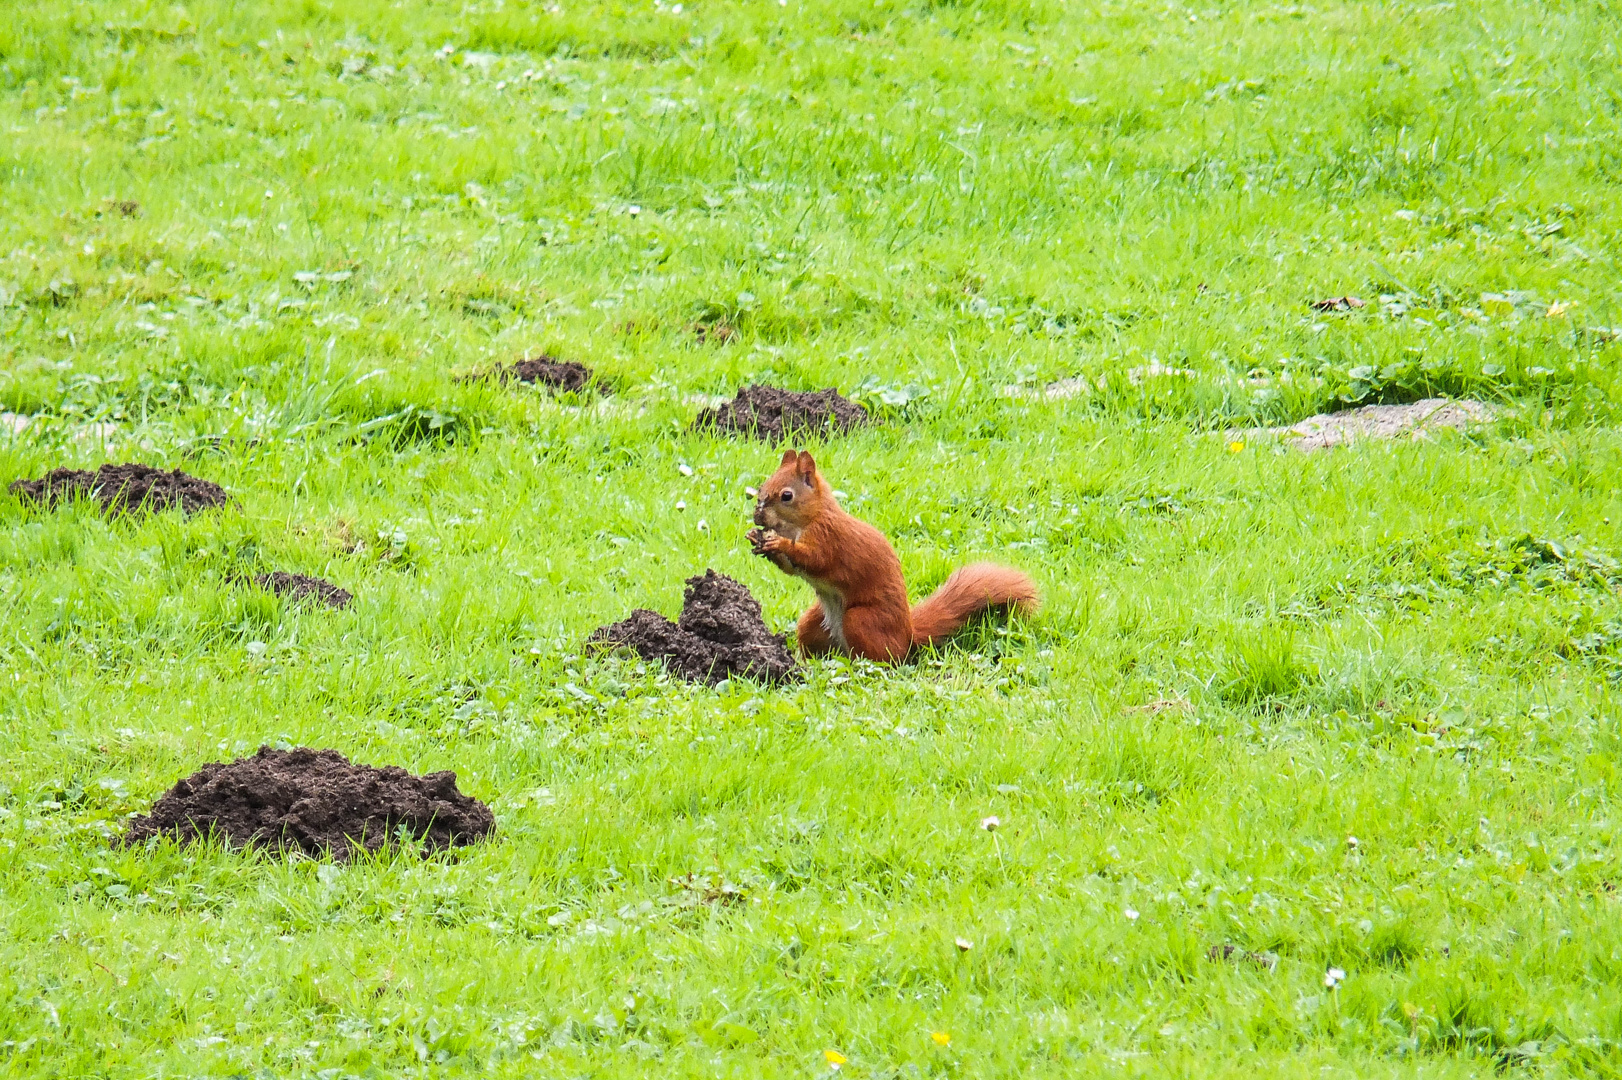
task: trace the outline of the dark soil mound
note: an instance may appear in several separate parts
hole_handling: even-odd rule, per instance
[[[743,584],[709,569],[702,575],[687,579],[683,609],[677,623],[646,609],[635,610],[627,619],[597,629],[587,643],[628,647],[647,660],[662,660],[670,670],[684,679],[713,685],[737,675],[774,683],[795,675],[798,669],[781,636],[772,634],[763,622],[761,607]]]
[[[93,472],[60,468],[37,480],[16,480],[8,488],[25,501],[51,506],[82,497],[92,497],[99,501],[106,512],[113,514],[138,510],[159,510],[176,507],[187,513],[223,506],[229,501],[228,492],[215,483],[188,475],[178,469],[168,472],[140,464],[128,463],[119,465],[105,464]]]
[[[752,385],[739,390],[735,398],[716,408],[703,410],[693,423],[692,429],[779,441],[794,433],[841,432],[870,423],[871,419],[863,407],[847,399],[832,388],[816,392],[796,392],[763,385]]]
[[[352,594],[323,579],[304,575],[280,571],[256,576],[252,580],[259,587],[276,594],[296,601],[315,600],[337,609],[346,608],[352,599]]]
[[[496,371],[496,376],[504,381],[514,380],[529,383],[538,383],[559,391],[578,392],[590,386],[604,392],[605,388],[595,380],[594,373],[584,365],[576,362],[558,361],[547,355],[534,359],[526,359]]]
[[[297,850],[315,858],[327,853],[344,862],[355,850],[373,851],[408,838],[423,845],[423,853],[476,842],[494,831],[494,817],[486,805],[457,791],[455,772],[442,771],[417,778],[399,767],[376,768],[353,764],[336,751],[303,748],[281,751],[262,746],[255,755],[226,764],[212,763],[179,782],[155,803],[149,816],[133,817],[122,842],[132,845],[165,834],[184,842],[218,834],[237,849],[252,845],[278,850]]]

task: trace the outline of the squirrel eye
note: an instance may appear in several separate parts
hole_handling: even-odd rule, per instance
[[[785,489],[781,494],[781,501],[787,503],[793,501],[793,491]]]

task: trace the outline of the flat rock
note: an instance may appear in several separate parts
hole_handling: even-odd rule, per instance
[[[1227,433],[1230,439],[1249,437],[1278,437],[1287,444],[1306,451],[1321,450],[1366,439],[1386,440],[1427,438],[1430,431],[1447,428],[1460,429],[1491,421],[1501,413],[1497,407],[1477,401],[1433,398],[1402,405],[1373,405],[1314,416],[1287,427],[1251,429]]]

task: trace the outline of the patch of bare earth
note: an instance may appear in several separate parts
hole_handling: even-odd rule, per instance
[[[352,599],[351,593],[323,579],[295,573],[279,571],[255,576],[252,581],[261,588],[295,602],[317,602],[336,609],[342,609],[348,606]]]

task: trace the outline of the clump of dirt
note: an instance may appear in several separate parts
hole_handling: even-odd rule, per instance
[[[81,497],[95,498],[107,513],[115,514],[140,510],[159,510],[177,507],[188,514],[225,505],[229,500],[229,494],[218,484],[189,475],[180,470],[166,471],[135,463],[105,464],[94,471],[59,468],[36,480],[19,479],[9,485],[9,490],[23,500],[49,507]]]
[[[590,387],[606,393],[606,388],[596,380],[594,373],[586,366],[577,362],[560,361],[550,356],[543,355],[534,359],[524,359],[504,368],[498,368],[494,374],[503,381],[515,381],[544,385],[559,392],[578,392]]]
[[[696,322],[691,325],[690,329],[699,344],[727,344],[737,339],[739,335],[735,328],[724,322]]]
[[[792,434],[825,431],[840,433],[871,423],[871,418],[862,406],[844,397],[832,388],[814,392],[789,391],[766,385],[751,385],[740,390],[732,401],[701,411],[691,429],[778,441]]]
[[[375,852],[388,845],[421,843],[422,854],[474,843],[494,832],[494,817],[486,805],[458,791],[455,772],[443,771],[417,777],[398,767],[377,768],[354,764],[336,751],[299,748],[282,752],[263,745],[254,756],[227,763],[211,763],[179,782],[155,803],[149,815],[133,817],[122,841],[129,846],[165,834],[185,843],[217,834],[235,848],[259,847],[345,861],[356,852]]]
[[[1226,961],[1238,963],[1247,963],[1271,971],[1276,967],[1279,959],[1277,954],[1269,951],[1260,952],[1245,950],[1230,943],[1211,946],[1207,951],[1207,959],[1213,961]]]
[[[677,623],[647,609],[635,609],[627,619],[599,628],[588,639],[588,645],[628,647],[644,659],[661,661],[675,674],[686,680],[714,685],[736,675],[773,683],[788,679],[799,671],[782,635],[773,635],[764,623],[761,606],[741,583],[712,570],[686,580],[683,608]]]
[[[1346,296],[1327,298],[1312,302],[1310,306],[1313,310],[1326,313],[1335,312],[1345,312],[1366,307],[1366,302],[1357,297],[1348,295]]]
[[[1288,444],[1302,450],[1321,450],[1366,439],[1428,438],[1431,431],[1446,428],[1460,429],[1492,421],[1500,411],[1493,406],[1478,401],[1431,398],[1404,405],[1374,405],[1310,417],[1290,427],[1257,429],[1249,432],[1228,433],[1230,438],[1242,438],[1247,435],[1280,437]]]
[[[323,603],[335,609],[342,609],[348,606],[352,599],[351,593],[323,579],[289,572],[279,571],[255,576],[253,580],[256,585],[279,596],[297,601],[311,600]]]

